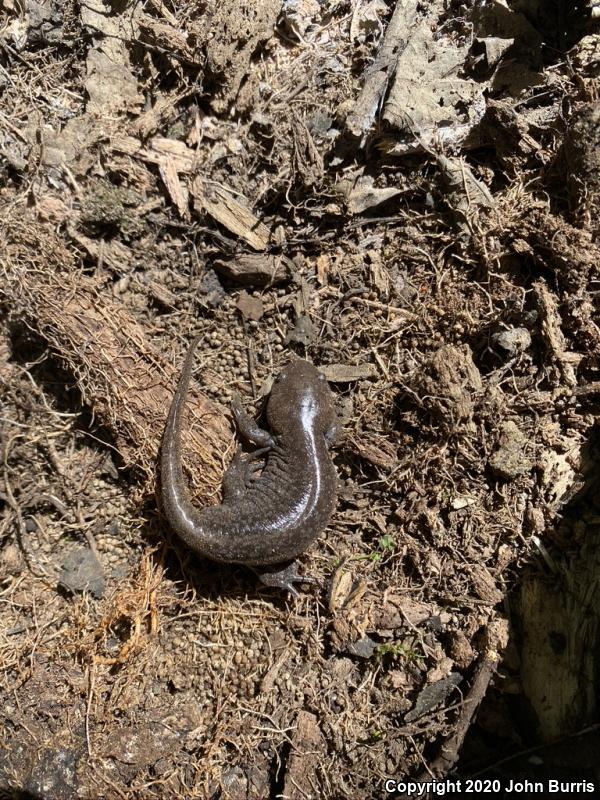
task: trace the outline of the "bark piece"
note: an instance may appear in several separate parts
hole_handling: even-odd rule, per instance
[[[561,327],[561,321],[555,298],[543,281],[539,281],[534,285],[534,290],[542,320],[542,333],[547,347],[560,372],[563,381],[570,387],[575,387],[577,383],[575,372],[575,367],[581,359],[580,354],[568,352],[566,340]]]
[[[539,737],[547,742],[584,728],[596,721],[599,707],[597,676],[599,668],[597,643],[600,632],[600,593],[598,589],[598,578],[600,567],[598,532],[590,525],[581,550],[561,564],[559,574],[547,576],[531,573],[523,582],[520,595],[521,626],[524,632],[521,656],[521,675],[524,692],[537,718]]]
[[[333,383],[344,383],[378,377],[378,372],[375,366],[370,364],[356,365],[334,364],[319,367],[319,371],[323,373],[327,380]]]
[[[143,96],[139,90],[137,77],[134,73],[129,51],[129,42],[136,39],[139,33],[137,22],[137,16],[141,9],[135,6],[119,14],[112,13],[111,5],[100,0],[90,0],[80,6],[80,11],[82,24],[100,35],[88,52],[85,88],[88,94],[86,114],[93,114],[99,117],[108,118],[119,114],[138,110],[143,105]]]
[[[229,260],[217,260],[214,265],[216,270],[223,274],[228,278],[244,285],[255,286],[270,286],[284,281],[290,277],[293,269],[293,264],[288,258],[278,255],[256,254],[248,253]]]
[[[424,366],[416,381],[418,394],[424,407],[439,420],[450,424],[464,422],[471,417],[474,407],[474,396],[482,391],[483,385],[480,373],[473,360],[470,349],[466,346],[460,348],[452,345],[442,345]]]
[[[327,749],[325,739],[321,730],[316,716],[307,711],[302,710],[298,713],[296,729],[292,738],[292,750],[289,759],[283,792],[283,796],[292,800],[302,800],[311,795],[317,796],[320,783],[319,768],[323,757]]]
[[[417,7],[417,0],[401,0],[397,4],[381,44],[377,57],[365,75],[364,84],[353,111],[347,118],[346,127],[355,136],[360,138],[368,131],[375,118],[380,102],[387,87],[395,72],[399,54],[406,45],[410,30],[416,19]]]
[[[600,103],[596,101],[579,108],[571,121],[565,136],[563,148],[567,166],[567,184],[574,216],[577,221],[594,234],[598,234],[598,220],[600,216]]]
[[[247,320],[257,320],[261,319],[264,313],[264,307],[261,299],[252,296],[243,291],[240,296],[237,303],[237,307],[246,321]]]
[[[159,136],[153,137],[145,148],[137,138],[128,136],[121,136],[111,139],[111,146],[113,150],[135,157],[147,162],[159,165],[166,160],[171,161],[177,172],[190,173],[198,167],[198,159],[195,151],[191,149],[182,141]]]
[[[243,80],[250,70],[250,62],[258,47],[272,36],[282,4],[280,0],[264,0],[258,4],[245,0],[230,0],[226,3],[210,0],[206,13],[190,27],[203,42],[206,50],[208,69],[218,85],[218,91],[210,102],[215,111],[222,113],[235,98]]]

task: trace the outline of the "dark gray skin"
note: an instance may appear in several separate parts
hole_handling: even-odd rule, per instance
[[[276,378],[267,404],[267,419],[272,432],[261,429],[242,409],[238,399],[234,399],[233,412],[240,434],[260,449],[246,457],[238,451],[223,479],[223,504],[199,509],[194,507],[183,475],[180,450],[182,418],[191,375],[196,338],[189,349],[169,413],[163,437],[161,460],[161,491],[163,511],[172,528],[189,547],[203,556],[218,562],[233,563],[262,568],[256,570],[264,583],[283,587],[297,595],[292,582],[308,580],[299,576],[292,561],[305,550],[325,529],[336,504],[337,477],[328,449],[337,432],[332,394],[325,379],[310,362],[299,360],[289,363]],[[265,455],[264,469],[255,459]]]

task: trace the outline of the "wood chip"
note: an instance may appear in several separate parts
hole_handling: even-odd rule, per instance
[[[190,217],[189,204],[188,200],[189,196],[188,190],[181,184],[175,164],[171,158],[166,158],[159,163],[159,172],[171,199],[175,205],[181,217],[187,221]]]
[[[331,264],[329,254],[323,253],[317,257],[315,265],[318,283],[322,286],[327,284],[327,278]]]
[[[155,137],[149,142],[147,147],[143,147],[141,143],[136,137],[116,137],[111,140],[112,149],[143,160],[147,162],[159,165],[167,159],[171,162],[178,173],[189,174],[198,168],[198,160],[196,152],[188,147],[184,142],[159,136]]]
[[[290,277],[293,269],[293,265],[289,258],[279,255],[268,255],[261,253],[242,254],[231,260],[217,260],[214,265],[216,270],[230,279],[245,285],[270,286],[283,281]]]
[[[205,211],[218,222],[228,229],[233,234],[245,240],[249,246],[258,251],[266,250],[269,239],[269,232],[267,228],[249,208],[237,200],[230,191],[218,184],[206,182],[200,178],[196,178],[192,185],[192,192],[194,199],[194,207],[197,212]]]
[[[398,458],[395,446],[385,437],[372,434],[368,438],[358,439],[352,439],[348,441],[350,448],[362,458],[379,467],[385,469],[392,469],[398,464]]]
[[[173,23],[158,20],[146,14],[141,14],[139,18],[140,34],[141,41],[150,45],[174,54],[184,61],[197,64],[201,54],[188,45],[188,35],[178,27],[177,22]]]
[[[94,239],[87,236],[77,230],[74,224],[70,224],[68,227],[70,237],[84,248],[90,257],[96,261],[97,266],[103,266],[117,274],[122,274],[129,271],[133,256],[130,249],[121,242],[116,239],[109,241]]]
[[[328,381],[335,383],[344,383],[378,377],[378,372],[375,366],[370,364],[356,365],[330,364],[330,365],[319,367],[319,371],[325,376]]]
[[[417,5],[416,0],[403,0],[395,5],[395,9],[380,45],[378,54],[365,75],[364,84],[353,110],[348,116],[346,123],[347,128],[355,137],[362,137],[369,129],[374,120],[382,98],[389,85],[390,75],[394,74],[399,55],[406,46],[410,30],[416,19]]]

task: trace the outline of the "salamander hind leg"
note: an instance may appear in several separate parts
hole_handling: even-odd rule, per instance
[[[317,579],[302,575],[298,571],[296,560],[285,564],[281,564],[268,567],[253,567],[261,582],[267,586],[281,588],[286,590],[295,597],[301,596],[292,584],[296,583],[304,583],[318,585],[322,583]]]

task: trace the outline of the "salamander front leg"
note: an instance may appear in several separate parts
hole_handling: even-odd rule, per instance
[[[328,449],[334,445],[339,438],[340,428],[339,423],[336,419],[328,429],[325,433],[325,441]]]
[[[260,580],[264,585],[274,587],[285,589],[295,597],[300,597],[299,593],[294,587],[293,583],[301,583],[317,585],[321,585],[320,580],[306,576],[300,574],[297,569],[297,562],[293,561],[283,565],[277,565],[266,567],[253,567]]]
[[[240,434],[248,441],[260,447],[265,447],[269,448],[275,446],[275,441],[269,432],[259,427],[257,423],[249,416],[243,408],[239,397],[235,394],[232,398],[232,412]]]

